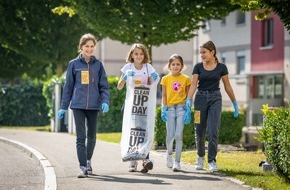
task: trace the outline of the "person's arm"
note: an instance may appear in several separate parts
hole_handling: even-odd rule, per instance
[[[118,90],[122,90],[126,82],[125,82],[124,78],[124,74],[122,73],[118,82],[117,88]]]
[[[239,107],[234,94],[233,90],[229,81],[228,75],[224,75],[222,78],[222,80],[224,84],[224,88],[226,92],[231,100],[234,108],[234,117],[237,118],[239,114]]]
[[[163,84],[162,87],[162,104],[163,106],[167,106],[167,99],[166,88]]]
[[[198,78],[198,74],[193,74],[192,77],[192,81],[187,94],[187,98],[188,98],[192,99],[195,92],[197,88]]]
[[[224,88],[225,90],[232,102],[236,101],[236,99],[232,88],[230,83],[228,75],[224,75],[223,77],[222,75],[222,79],[224,86]]]

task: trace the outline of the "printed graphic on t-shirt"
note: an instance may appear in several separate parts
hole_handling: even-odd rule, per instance
[[[182,87],[181,86],[180,82],[173,82],[172,87],[173,90],[176,91],[180,91],[178,90]]]
[[[181,98],[183,95],[183,91],[184,93],[183,88],[179,81],[176,81],[172,83],[172,87],[173,91],[178,92],[178,94]]]
[[[81,84],[89,84],[89,71],[81,71]]]

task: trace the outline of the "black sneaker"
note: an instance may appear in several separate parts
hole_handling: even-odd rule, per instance
[[[147,173],[148,171],[153,169],[153,162],[151,160],[147,159],[143,161],[143,169],[140,171],[143,173]]]

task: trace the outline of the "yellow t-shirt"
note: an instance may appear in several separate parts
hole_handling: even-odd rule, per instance
[[[165,86],[166,88],[167,101],[167,105],[165,106],[170,106],[178,104],[182,104],[186,102],[186,96],[187,98],[186,89],[191,83],[191,80],[187,75],[181,74],[177,76],[174,76],[170,74],[167,74],[167,75],[163,77],[161,81],[161,85]]]

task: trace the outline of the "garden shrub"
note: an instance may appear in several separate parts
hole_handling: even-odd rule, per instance
[[[267,104],[263,105],[262,112],[264,115],[264,123],[263,127],[259,132],[259,140],[264,144],[265,150],[265,154],[273,166],[274,170],[279,174],[283,176],[286,180],[290,181],[290,122],[290,107],[269,108]]]
[[[27,78],[22,78],[20,85],[10,85],[5,88],[6,93],[1,95],[0,102],[0,126],[42,126],[49,124],[48,112],[48,108],[46,105],[46,99],[42,96],[42,92],[43,84],[38,81],[33,81]]]
[[[222,111],[221,124],[219,131],[219,144],[232,144],[240,141],[240,140],[242,136],[242,128],[245,126],[244,119],[245,121],[244,114],[238,114],[240,115],[236,118],[234,118],[233,113],[232,111]]]
[[[105,114],[100,113],[98,119],[98,124],[97,131],[100,132],[121,132],[122,130],[122,123],[123,115],[121,111],[121,109],[124,103],[125,99],[126,91],[126,87],[125,87],[121,90],[117,90],[117,85],[120,77],[116,77],[110,76],[108,79],[110,94],[110,103],[109,112]]]

